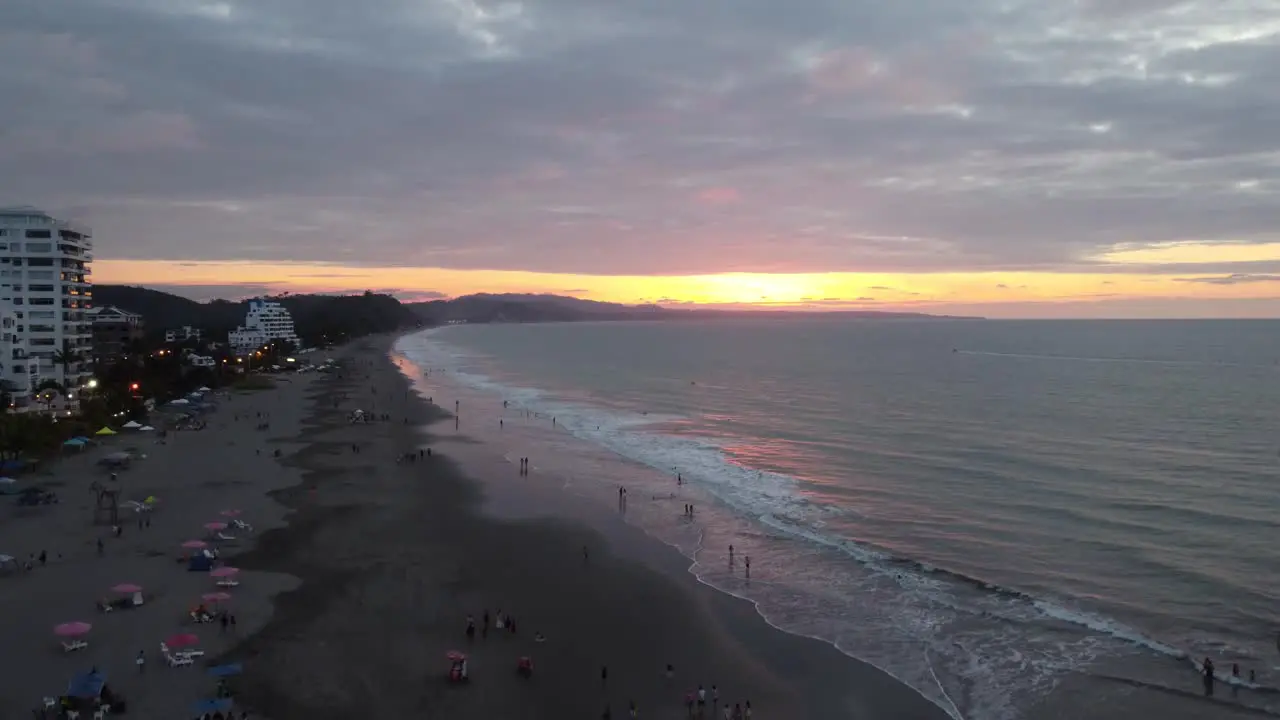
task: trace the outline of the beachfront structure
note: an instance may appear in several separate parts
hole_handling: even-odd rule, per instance
[[[190,326],[183,326],[183,327],[165,331],[165,343],[181,343],[189,341],[201,341],[203,334],[203,329]]]
[[[126,355],[144,338],[144,326],[142,316],[114,306],[95,307],[86,311],[86,316],[91,318],[92,356],[95,364],[113,363]]]
[[[29,404],[39,381],[39,364],[27,358],[25,339],[17,330],[19,322],[17,314],[11,302],[0,301],[0,380],[9,399],[7,407],[0,408],[0,412],[11,409],[21,409]]]
[[[300,344],[299,339],[295,332],[292,318],[288,310],[278,302],[263,300],[251,300],[244,325],[229,333],[228,340],[235,354],[242,355],[273,342],[288,342],[296,346]]]
[[[16,376],[30,376],[30,365],[35,364],[41,381],[53,380],[69,390],[81,387],[91,376],[90,354],[92,343],[91,320],[86,313],[92,306],[92,290],[90,280],[93,244],[89,229],[56,218],[34,207],[0,208],[0,303],[10,305],[15,316],[15,333],[24,345],[26,362],[6,365],[5,379],[12,382]]]

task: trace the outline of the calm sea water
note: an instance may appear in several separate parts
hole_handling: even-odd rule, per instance
[[[650,487],[631,488],[631,497],[644,499],[633,520],[690,556],[702,581],[754,600],[771,624],[823,639],[901,679],[958,717],[1006,719],[1035,714],[1068,677],[1126,678],[1125,687],[1164,688],[1167,695],[1200,693],[1196,660],[1212,656],[1221,676],[1239,662],[1243,675],[1230,702],[1278,711],[1280,589],[1280,323],[1252,321],[958,322],[821,320],[457,326],[404,338],[399,349],[437,377],[510,404],[508,412],[556,416],[555,429],[567,439],[556,455],[589,452],[652,468]],[[596,461],[590,473],[605,497],[615,486],[607,464]],[[697,502],[697,521],[683,518],[683,503]],[[752,579],[745,579],[740,557],[752,555]],[[1099,680],[1098,697],[1119,683]],[[735,544],[738,560],[727,563],[727,545]]]

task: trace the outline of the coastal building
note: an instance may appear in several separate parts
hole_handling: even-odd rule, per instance
[[[4,378],[11,381],[15,375],[30,375],[30,365],[36,364],[41,383],[52,379],[67,389],[79,388],[91,375],[92,322],[86,312],[93,306],[90,279],[93,244],[90,230],[56,218],[34,207],[0,208],[0,303],[10,305],[15,316],[15,334],[24,346],[26,363],[14,364]]]
[[[0,301],[0,382],[3,386],[3,392],[8,398],[7,406],[0,411],[22,409],[29,405],[35,390],[39,383],[39,363],[31,361],[26,354],[25,338],[17,330],[19,322],[18,317],[11,302]]]
[[[288,342],[296,347],[301,343],[295,332],[292,318],[288,310],[278,302],[263,300],[251,300],[249,306],[244,324],[228,334],[228,341],[236,355],[242,355],[273,342]]]
[[[203,329],[190,326],[184,326],[180,328],[167,330],[165,332],[165,343],[183,343],[189,341],[201,341],[203,334]]]
[[[141,315],[113,306],[90,308],[85,315],[91,318],[92,356],[95,365],[109,364],[118,360],[129,353],[144,337],[144,326]]]

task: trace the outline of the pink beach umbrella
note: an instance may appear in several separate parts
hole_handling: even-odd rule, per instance
[[[54,635],[61,637],[76,637],[85,635],[91,630],[92,626],[90,623],[79,621],[72,621],[59,624],[54,627]]]
[[[234,576],[240,572],[239,568],[225,566],[214,569],[210,572],[210,576],[218,578],[225,578]]]
[[[202,600],[211,603],[219,603],[228,601],[232,599],[232,595],[225,592],[210,592],[202,595]]]
[[[225,529],[229,526],[224,522],[214,522],[209,522],[204,524],[204,529],[211,531],[220,531]]]
[[[209,545],[205,541],[197,540],[188,540],[190,541],[183,542],[181,546],[186,549],[202,549],[207,547]]]
[[[171,648],[181,648],[193,646],[198,644],[199,640],[196,635],[189,633],[178,633],[166,638],[164,644]]]
[[[112,590],[117,593],[126,594],[134,594],[142,591],[143,589],[140,585],[129,583],[122,583],[112,587]]]
[[[236,517],[240,515],[242,511],[238,509],[228,509],[220,512],[220,515],[227,517]]]

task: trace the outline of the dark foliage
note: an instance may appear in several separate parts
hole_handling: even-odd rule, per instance
[[[373,333],[386,332],[417,325],[422,321],[394,297],[367,292],[362,295],[342,296],[318,295],[285,295],[266,298],[282,303],[293,316],[296,331],[306,345],[336,342]],[[94,289],[95,302],[100,306],[113,305],[143,316],[149,338],[162,335],[165,330],[188,325],[201,328],[209,339],[224,341],[227,332],[243,322],[248,306],[248,301],[216,300],[204,303],[147,288],[112,285],[96,285]]]

